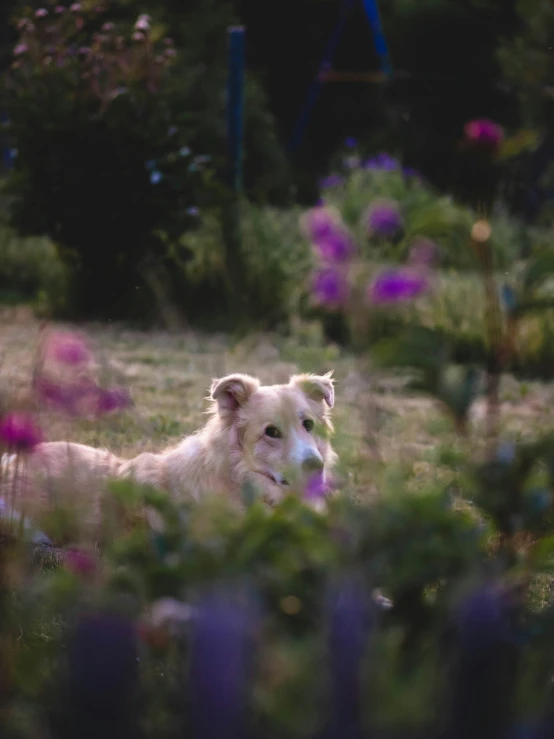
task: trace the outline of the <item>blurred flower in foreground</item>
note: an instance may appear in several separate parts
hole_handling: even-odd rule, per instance
[[[350,149],[355,148],[357,147],[358,143],[357,139],[354,137],[347,137],[344,141],[345,146]]]
[[[466,138],[470,142],[494,150],[498,148],[502,142],[504,137],[503,128],[491,120],[487,119],[477,119],[466,123],[464,130]]]
[[[348,284],[343,274],[338,271],[331,268],[326,268],[316,272],[313,279],[312,288],[312,293],[316,302],[331,307],[336,307],[342,305],[346,300],[349,293]]]
[[[22,453],[31,452],[42,440],[42,433],[40,429],[36,424],[31,416],[23,413],[11,412],[2,418],[0,422],[0,441],[10,449]]]
[[[46,357],[50,356],[58,362],[65,365],[74,366],[83,364],[90,360],[91,354],[83,337],[75,333],[68,333],[56,332],[49,337],[46,347]]]
[[[407,301],[415,298],[426,292],[429,288],[429,280],[425,275],[407,268],[400,268],[385,271],[375,278],[368,287],[368,298],[371,303],[378,305]]]
[[[394,201],[382,201],[372,204],[367,212],[366,220],[368,232],[378,238],[385,239],[391,239],[403,228],[403,221],[398,204]]]
[[[108,413],[127,409],[132,405],[132,401],[128,392],[125,388],[98,389],[98,413]]]
[[[132,406],[132,400],[126,388],[101,388],[91,381],[85,379],[74,382],[56,382],[44,377],[38,377],[35,383],[35,390],[39,400],[54,409],[71,415],[96,416],[123,410]]]
[[[331,485],[325,478],[323,472],[318,472],[311,476],[304,490],[304,498],[308,501],[318,501],[324,499],[331,490]]]

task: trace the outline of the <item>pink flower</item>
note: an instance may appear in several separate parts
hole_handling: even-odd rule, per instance
[[[42,440],[42,433],[39,427],[35,423],[33,418],[27,414],[15,412],[11,412],[4,416],[0,422],[0,441],[9,448],[21,453],[31,452]]]
[[[171,38],[168,37],[164,39],[163,42],[166,46],[173,46],[174,44],[174,40]]]
[[[64,557],[64,563],[67,569],[74,574],[84,577],[88,577],[95,574],[97,569],[97,563],[93,557],[86,553],[76,549],[72,549],[65,552]]]
[[[368,298],[371,303],[378,305],[388,304],[408,301],[417,297],[425,292],[429,289],[429,282],[427,277],[419,272],[406,268],[401,268],[397,269],[390,269],[380,274],[368,287]]]
[[[54,11],[56,14],[60,14],[64,13],[66,9],[64,6],[59,5],[55,7]]]
[[[145,38],[144,34],[140,32],[136,32],[132,35],[132,39],[136,41],[143,41]]]
[[[136,22],[134,27],[136,31],[147,31],[150,29],[150,25],[151,17],[145,14],[141,14]]]
[[[35,17],[40,18],[46,17],[48,15],[48,11],[44,8],[38,8],[35,13]]]
[[[28,22],[29,21],[25,18],[23,18],[17,23],[16,28],[19,30],[21,30],[27,26]]]
[[[83,337],[75,333],[63,333],[59,332],[51,335],[46,348],[46,354],[59,363],[71,366],[79,366],[91,360],[91,354]]]
[[[113,22],[107,22],[102,25],[102,30],[106,32],[108,32],[114,30],[115,26]]]
[[[501,126],[489,119],[477,119],[467,122],[464,129],[466,138],[469,142],[494,150],[498,149],[504,138],[504,132]]]
[[[26,43],[21,43],[16,45],[13,51],[13,54],[17,56],[25,53],[28,51],[28,47]]]
[[[72,12],[77,13],[81,11],[82,9],[82,7],[80,3],[74,3],[70,6],[69,10]]]
[[[177,56],[176,55],[176,50],[173,48],[169,47],[164,51],[164,55],[169,58]]]

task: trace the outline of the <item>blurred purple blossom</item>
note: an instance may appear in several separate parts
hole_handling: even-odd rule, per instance
[[[344,183],[344,178],[337,174],[332,174],[320,180],[319,185],[321,189],[330,189],[339,186]]]
[[[363,162],[362,167],[365,169],[373,170],[394,171],[400,168],[399,162],[395,158],[384,152],[382,152],[377,155]]]
[[[403,219],[398,204],[394,201],[383,201],[372,204],[367,212],[367,227],[370,234],[382,239],[391,239],[403,228]]]
[[[47,9],[43,8],[38,8],[35,13],[35,17],[40,18],[46,17],[48,14],[48,13]]]
[[[306,485],[304,492],[304,498],[308,501],[317,501],[326,497],[331,490],[331,484],[327,481],[323,472],[318,472],[311,476]]]
[[[316,207],[307,212],[302,219],[302,227],[308,238],[315,246],[323,260],[334,263],[348,260],[354,254],[354,245],[350,235],[340,222],[338,214],[326,207]]]
[[[143,33],[141,32],[135,32],[132,37],[134,41],[140,41],[144,40],[145,37]]]
[[[132,406],[132,401],[128,391],[124,388],[114,388],[110,389],[98,389],[98,403],[97,407],[100,414],[109,413],[116,411],[124,410]]]
[[[348,148],[352,149],[357,147],[358,145],[358,140],[354,137],[347,137],[344,141],[345,146]]]
[[[49,337],[46,346],[46,356],[52,358],[59,363],[70,366],[78,366],[90,361],[92,355],[84,338],[80,335],[76,333],[55,332]]]
[[[112,22],[107,22],[102,25],[102,31],[108,32],[114,30],[115,26],[116,25]]]
[[[70,6],[69,10],[72,12],[76,13],[81,11],[82,9],[82,7],[80,3],[74,3]]]
[[[14,55],[17,56],[21,55],[27,52],[28,48],[27,44],[23,43],[19,43],[14,47],[13,52]]]
[[[136,31],[147,31],[150,29],[150,25],[151,17],[145,14],[141,14],[136,22],[134,27]]]
[[[64,13],[66,9],[64,6],[59,5],[54,8],[54,12],[58,14]]]
[[[504,132],[501,126],[489,119],[477,119],[467,122],[464,129],[466,138],[470,142],[476,144],[495,150],[499,147],[503,140],[504,136]]]
[[[31,416],[24,413],[10,412],[0,420],[0,441],[10,449],[23,453],[31,452],[42,440],[42,432]]]
[[[315,273],[312,284],[312,293],[314,298],[318,303],[332,307],[336,307],[341,305],[347,300],[349,293],[349,288],[348,283],[344,275],[336,269],[330,268],[324,268]]]
[[[407,301],[415,298],[426,292],[429,288],[429,279],[424,275],[408,268],[399,268],[385,271],[376,277],[368,286],[368,298],[370,302],[376,305],[382,305]]]

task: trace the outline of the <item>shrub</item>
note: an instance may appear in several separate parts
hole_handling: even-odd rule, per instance
[[[142,275],[148,257],[165,253],[164,237],[175,240],[195,220],[189,209],[195,206],[204,162],[188,150],[187,114],[181,110],[171,67],[177,53],[171,39],[157,39],[148,16],[141,16],[132,29],[104,22],[97,11],[88,14],[76,3],[69,9],[44,10],[19,21],[20,36],[7,82],[7,107],[17,158],[9,186],[14,197],[13,221],[24,234],[46,234],[54,241],[65,264],[70,266],[73,274],[69,304],[72,315],[114,317],[131,314],[145,291]]]

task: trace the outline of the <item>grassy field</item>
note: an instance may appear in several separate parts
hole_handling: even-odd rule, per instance
[[[340,456],[339,475],[344,493],[366,500],[385,487],[400,485],[416,490],[426,486],[455,487],[463,483],[463,462],[465,453],[482,442],[482,401],[475,403],[473,425],[475,432],[470,442],[456,437],[448,418],[430,400],[406,393],[402,378],[372,370],[370,366],[324,342],[316,326],[299,325],[291,338],[253,334],[246,339],[191,333],[142,332],[109,325],[79,327],[89,337],[97,353],[100,369],[108,373],[112,382],[126,384],[132,395],[135,408],[117,418],[98,422],[83,420],[70,421],[46,413],[41,420],[49,440],[66,439],[102,446],[126,457],[148,450],[158,450],[203,425],[207,394],[212,378],[236,371],[251,373],[266,383],[286,382],[297,371],[323,372],[334,369],[337,386],[335,418],[336,433],[335,446]],[[41,325],[25,308],[4,309],[0,326],[1,369],[0,380],[2,389],[22,396],[28,391]],[[550,384],[521,382],[505,376],[502,386],[502,428],[511,438],[528,438],[554,425],[554,388]]]

